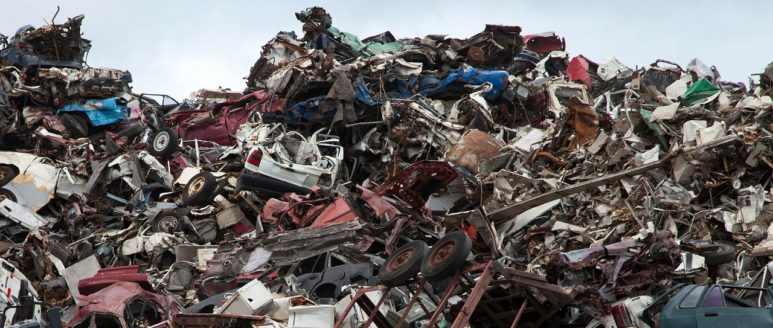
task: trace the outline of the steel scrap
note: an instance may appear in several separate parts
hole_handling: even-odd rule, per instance
[[[660,58],[650,66],[631,68],[617,60],[599,61],[566,53],[566,41],[554,32],[522,35],[520,26],[488,25],[468,39],[440,35],[398,39],[388,31],[362,39],[335,26],[327,10],[317,6],[296,13],[303,35],[283,31],[263,46],[242,91],[201,89],[182,102],[164,94],[134,92],[129,71],[86,66],[86,55],[93,45],[80,34],[81,16],[39,27],[27,26],[0,40],[0,263],[2,325],[24,327],[532,327],[648,327],[658,318],[662,299],[681,284],[717,284],[764,288],[773,252],[773,115],[773,63],[750,85],[722,80],[717,68],[694,59],[684,67]]]

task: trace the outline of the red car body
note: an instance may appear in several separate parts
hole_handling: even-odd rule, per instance
[[[92,294],[117,282],[133,282],[139,284],[140,286],[149,290],[153,290],[150,284],[148,275],[144,273],[140,272],[140,268],[137,264],[133,266],[126,266],[100,269],[97,274],[92,277],[80,280],[78,284],[79,292],[83,295],[87,295]]]
[[[571,81],[585,84],[592,91],[594,84],[594,80],[593,76],[598,68],[598,64],[581,55],[578,55],[570,60],[567,67],[566,72]]]
[[[224,146],[233,146],[236,140],[233,135],[240,125],[247,121],[255,111],[266,112],[281,112],[285,104],[284,100],[272,93],[260,90],[256,91],[234,100],[212,105],[204,109],[178,111],[168,114],[165,119],[165,124],[173,129],[182,140],[194,140],[209,141]]]
[[[77,306],[72,317],[69,321],[68,325],[75,328],[90,327],[93,321],[97,327],[130,327],[138,320],[153,324],[170,319],[171,315],[180,311],[182,307],[173,295],[161,295],[147,290],[135,282],[116,282],[101,290],[89,295],[81,296],[82,304]],[[136,316],[141,314],[144,318],[129,318],[133,315]],[[137,313],[138,307],[142,313]]]
[[[532,51],[543,57],[553,51],[565,51],[565,40],[552,32],[545,32],[547,33],[524,35],[523,40],[525,45],[525,49]]]
[[[100,269],[95,276],[80,281],[78,286],[81,293],[80,302],[75,308],[72,316],[68,323],[69,327],[81,328],[94,326],[101,327],[127,327],[134,326],[139,321],[148,324],[153,324],[170,319],[172,315],[180,311],[181,306],[177,299],[172,295],[156,293],[150,284],[148,275],[140,271],[140,266],[119,267]]]

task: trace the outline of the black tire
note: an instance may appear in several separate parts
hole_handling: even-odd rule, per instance
[[[0,165],[0,186],[4,186],[5,185],[14,179],[17,174],[15,169],[13,167],[5,165]]]
[[[203,171],[191,178],[182,191],[182,199],[183,205],[190,206],[195,206],[203,204],[214,198],[216,189],[219,187],[216,179],[210,172]]]
[[[4,200],[5,199],[9,199],[15,202],[18,200],[15,194],[9,190],[4,188],[0,188],[0,201]]]
[[[61,117],[62,122],[72,138],[81,138],[88,137],[88,132],[89,126],[88,122],[85,117],[81,115],[73,114],[63,114]]]
[[[166,211],[158,214],[154,220],[153,224],[153,228],[158,232],[163,232],[173,234],[176,232],[181,231],[182,223],[182,217],[178,214],[172,211]]]
[[[421,264],[421,272],[424,277],[431,280],[441,280],[451,275],[461,268],[470,252],[472,248],[472,241],[464,232],[456,231],[447,234],[433,245],[428,255]]]
[[[170,128],[163,128],[157,132],[153,138],[149,147],[149,152],[153,155],[163,158],[171,156],[175,151],[179,142],[179,137],[175,131]]]
[[[736,251],[735,246],[727,244],[717,244],[718,248],[714,250],[702,252],[703,253],[699,255],[704,256],[706,265],[717,265],[730,262],[735,260],[737,255]]]
[[[422,261],[428,253],[429,249],[428,245],[424,242],[420,240],[414,240],[404,245],[398,249],[390,256],[386,260],[379,270],[378,277],[382,283],[388,286],[399,286],[403,285],[418,274],[420,270]]]

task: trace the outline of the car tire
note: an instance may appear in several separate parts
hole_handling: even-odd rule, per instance
[[[62,114],[61,119],[63,124],[69,133],[71,138],[83,138],[88,137],[88,130],[89,126],[88,122],[85,117],[81,115],[73,114]]]
[[[0,186],[4,186],[5,185],[14,179],[17,174],[14,168],[10,166],[4,165],[0,165]]]
[[[382,284],[392,287],[403,285],[418,274],[421,268],[422,261],[428,253],[429,249],[428,245],[424,241],[418,240],[414,240],[404,245],[398,249],[390,256],[386,260],[379,270],[378,277]]]
[[[0,188],[0,201],[1,201],[5,199],[9,199],[14,202],[17,202],[18,200],[15,194],[9,190],[4,188]]]
[[[464,232],[456,231],[447,234],[433,245],[428,255],[421,264],[421,272],[424,277],[431,280],[440,280],[449,276],[459,270],[464,263],[472,248],[472,241]]]
[[[717,244],[719,247],[715,250],[710,251],[706,251],[699,255],[704,257],[706,265],[717,265],[730,262],[736,260],[736,251],[735,246],[728,244]]]
[[[176,232],[181,231],[182,223],[182,216],[172,211],[166,211],[158,214],[154,220],[153,227],[157,232],[162,232],[172,234]]]
[[[213,197],[218,187],[217,179],[209,172],[203,171],[191,178],[182,191],[182,197],[183,205],[188,206],[197,206],[205,203]]]
[[[170,128],[163,128],[154,136],[150,146],[149,152],[153,155],[163,158],[171,156],[175,151],[179,142],[179,137],[175,131]]]

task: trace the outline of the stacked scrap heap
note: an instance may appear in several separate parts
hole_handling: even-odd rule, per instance
[[[553,33],[523,35],[519,26],[487,25],[478,34],[462,39],[438,35],[398,39],[388,31],[364,39],[337,28],[324,8],[314,7],[295,14],[304,33],[280,32],[265,45],[246,79],[246,91],[201,89],[182,102],[164,94],[135,92],[129,71],[87,66],[91,42],[81,36],[82,16],[42,27],[25,26],[0,41],[0,275],[5,291],[0,297],[1,321],[7,327],[555,327],[627,327],[682,326],[695,320],[722,320],[722,307],[743,307],[746,323],[759,326],[771,323],[770,260],[773,255],[773,213],[770,196],[773,167],[773,63],[750,86],[722,80],[717,69],[696,59],[683,66],[662,59],[642,68],[630,68],[617,60],[597,61],[567,54],[565,40]],[[694,309],[712,303],[718,312],[708,319]]]

